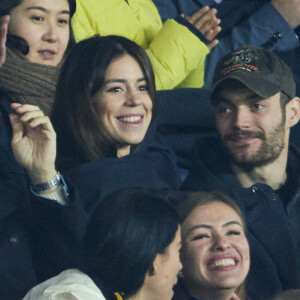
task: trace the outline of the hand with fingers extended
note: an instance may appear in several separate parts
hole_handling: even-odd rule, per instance
[[[217,10],[215,8],[211,9],[207,6],[205,6],[191,16],[187,16],[186,19],[200,31],[210,42],[207,46],[211,49],[215,47],[218,43],[219,41],[215,38],[217,34],[221,31],[221,27],[219,25],[221,21],[220,19],[216,17]]]
[[[29,105],[23,105],[15,103],[11,104],[11,106],[15,113],[9,115],[13,131],[12,142],[11,142],[14,155],[17,162],[26,169],[33,183],[40,183],[48,181],[56,175],[55,165],[56,153],[56,134],[48,117],[44,115],[42,111],[37,106]]]
[[[0,17],[0,67],[4,64],[6,56],[6,42],[8,26],[9,21],[10,17],[11,16],[8,15]]]

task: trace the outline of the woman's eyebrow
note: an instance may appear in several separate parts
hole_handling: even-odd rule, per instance
[[[221,226],[224,227],[235,224],[240,226],[241,227],[242,227],[241,223],[237,221],[230,221],[226,223]]]
[[[186,234],[188,234],[194,230],[201,228],[210,229],[214,228],[210,225],[204,224],[199,224],[197,225],[196,225],[189,229],[188,233]],[[235,224],[240,226],[241,227],[242,227],[241,223],[237,221],[229,221],[222,225],[222,227],[227,227],[227,226]]]
[[[48,12],[48,11],[45,7],[39,6],[31,6],[29,7],[28,8],[27,6],[26,11],[35,10],[39,10],[44,12]],[[58,13],[60,14],[66,14],[70,15],[70,11],[68,10],[63,10]]]
[[[128,81],[125,79],[113,78],[111,79],[105,80],[104,84],[118,82],[124,83]],[[146,80],[143,76],[142,78],[138,78],[137,81],[137,82],[141,82]]]
[[[127,81],[124,79],[113,78],[111,79],[105,80],[104,83],[105,84],[117,82],[125,83]]]
[[[196,229],[202,228],[211,229],[212,229],[212,226],[204,224],[200,224],[193,226],[190,230],[189,228],[188,234],[192,231]]]

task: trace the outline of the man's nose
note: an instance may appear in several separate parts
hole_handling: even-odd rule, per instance
[[[240,107],[242,108],[237,108],[234,114],[233,123],[233,125],[237,128],[243,129],[251,127],[250,126],[250,124],[252,119],[252,115],[250,111],[246,108],[244,107]]]

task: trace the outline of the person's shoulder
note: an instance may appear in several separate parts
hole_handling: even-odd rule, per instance
[[[75,300],[82,300],[86,299],[97,300],[105,300],[103,295],[91,278],[82,272],[76,269],[69,269],[50,279],[36,286],[30,290],[23,300],[33,300],[44,299],[44,296],[47,295],[47,299],[56,299],[56,297],[60,295],[61,299],[69,299],[69,297]]]

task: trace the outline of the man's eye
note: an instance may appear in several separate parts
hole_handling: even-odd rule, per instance
[[[265,107],[261,104],[259,103],[257,103],[252,106],[252,110],[257,111],[259,111],[263,109]]]
[[[228,107],[218,107],[216,111],[218,114],[225,114],[223,115],[231,113],[232,110]]]

